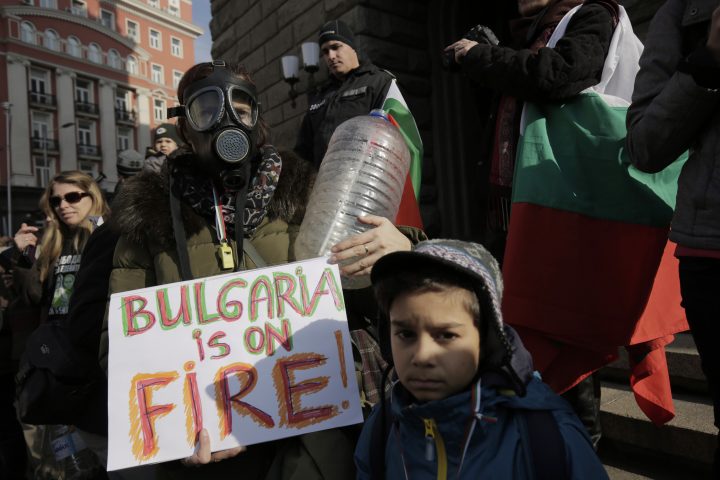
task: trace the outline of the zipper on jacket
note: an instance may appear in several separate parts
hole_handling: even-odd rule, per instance
[[[425,430],[425,456],[427,461],[433,461],[435,458],[435,451],[437,454],[437,466],[438,464],[437,476],[438,480],[447,480],[447,460],[444,442],[434,419],[423,419]]]

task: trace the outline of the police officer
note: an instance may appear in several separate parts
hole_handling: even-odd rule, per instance
[[[295,149],[298,154],[318,167],[324,156],[330,139],[335,129],[346,120],[356,116],[368,114],[372,109],[381,108],[394,77],[388,72],[377,67],[373,63],[358,52],[352,30],[341,20],[333,20],[322,26],[319,37],[322,55],[331,77],[310,96],[308,110],[302,122]]]

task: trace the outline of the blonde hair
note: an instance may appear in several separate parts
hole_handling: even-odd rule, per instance
[[[68,238],[72,238],[72,246],[75,253],[82,251],[93,229],[93,223],[87,218],[93,216],[105,216],[109,213],[109,209],[97,184],[89,175],[79,171],[64,171],[54,176],[40,199],[39,206],[48,219],[53,220],[48,222],[42,239],[42,243],[37,261],[39,265],[40,279],[43,283],[48,276],[50,267],[58,258],[62,252],[63,244]],[[55,184],[68,184],[77,186],[82,192],[89,193],[93,204],[88,215],[77,227],[70,229],[58,216],[56,210],[50,206],[50,199]]]

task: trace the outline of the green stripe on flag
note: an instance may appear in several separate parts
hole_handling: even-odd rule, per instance
[[[626,129],[625,122],[627,107],[611,106],[597,93],[584,93],[563,104],[544,104],[526,103],[525,108],[525,129],[519,143],[513,188],[513,202],[524,202],[583,214],[594,218],[656,226],[668,226],[674,209],[678,177],[687,155],[683,156],[662,172],[651,174],[641,172],[631,165],[625,146]]]
[[[410,152],[411,157],[410,176],[413,186],[415,197],[419,200],[419,195],[421,183],[422,171],[423,147],[421,138],[414,119],[397,87],[395,79],[393,81],[382,106],[383,110],[394,118],[398,124]]]

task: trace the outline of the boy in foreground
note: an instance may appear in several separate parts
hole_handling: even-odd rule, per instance
[[[491,478],[504,479],[577,478],[590,479],[609,478],[593,449],[586,431],[568,404],[553,392],[533,372],[532,359],[511,327],[503,325],[501,312],[502,278],[496,260],[481,245],[451,240],[420,242],[413,251],[392,253],[378,261],[372,271],[372,279],[381,312],[379,328],[381,343],[396,375],[387,399],[377,406],[364,426],[355,455],[359,479],[396,478]]]

